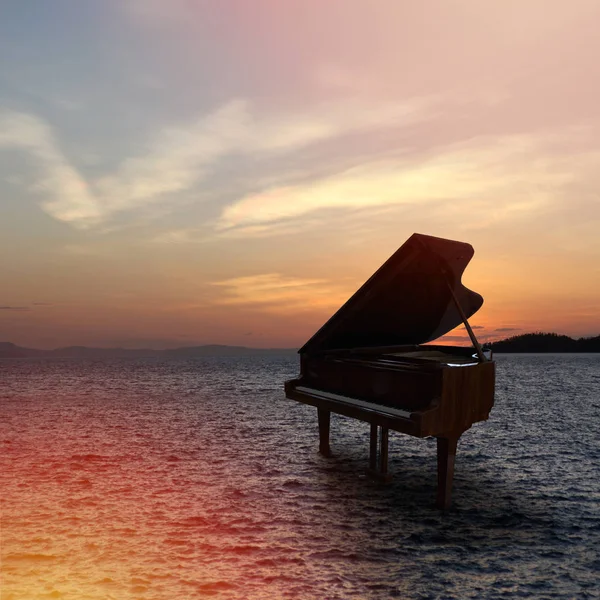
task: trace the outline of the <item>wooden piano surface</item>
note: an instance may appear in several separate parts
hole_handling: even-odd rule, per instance
[[[438,443],[438,490],[436,505],[441,508],[449,507],[457,442],[461,434],[476,422],[487,419],[494,403],[495,364],[485,355],[467,320],[482,306],[483,298],[461,285],[461,275],[474,252],[470,245],[458,242],[414,234],[330,319],[300,350],[301,373],[298,378],[285,382],[286,397],[317,407],[319,428],[319,451],[326,456],[331,454],[329,439],[331,412],[371,423],[370,472],[387,479],[387,457],[388,431],[392,430],[418,437],[436,436]],[[427,345],[463,322],[474,347]]]

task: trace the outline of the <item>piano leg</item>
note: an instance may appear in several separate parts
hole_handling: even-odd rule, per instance
[[[387,428],[379,427],[375,424],[371,423],[370,434],[369,463],[369,468],[367,471],[367,475],[372,478],[381,482],[388,483],[393,479],[388,472],[388,457],[389,431]]]
[[[445,509],[449,508],[451,501],[451,495],[454,472],[454,468],[458,436],[447,437],[449,438],[437,437],[437,457],[438,483],[436,507],[440,509]]]
[[[370,428],[370,441],[369,464],[369,470],[373,473],[377,471],[377,457],[378,435],[378,425],[371,423]]]
[[[319,453],[328,458],[332,456],[329,439],[330,435],[330,411],[324,409],[318,408],[319,443]]]
[[[388,456],[389,434],[389,429],[381,427],[380,450],[380,471],[384,480],[388,478]]]

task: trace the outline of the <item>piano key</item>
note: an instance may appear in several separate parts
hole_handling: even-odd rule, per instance
[[[387,414],[391,416],[409,419],[411,418],[411,412],[406,410],[398,409],[387,406],[374,403],[333,393],[297,385],[296,391],[314,396],[318,396],[327,399],[345,403],[351,405],[381,413]]]

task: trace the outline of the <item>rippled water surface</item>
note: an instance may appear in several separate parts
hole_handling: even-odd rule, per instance
[[[194,360],[121,360],[98,362],[70,360],[0,360],[0,416],[1,564],[0,597],[4,600],[34,600],[40,598],[104,599],[271,598],[600,598],[600,355],[498,355],[496,405],[488,422],[477,424],[460,439],[452,510],[444,514],[432,509],[436,479],[435,440],[419,440],[390,432],[390,466],[395,478],[387,487],[364,477],[368,448],[368,424],[332,416],[332,460],[317,455],[316,409],[284,399],[282,381],[297,374],[297,357],[206,358]]]

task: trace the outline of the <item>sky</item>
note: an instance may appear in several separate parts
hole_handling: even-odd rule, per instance
[[[300,347],[414,231],[467,242],[476,250],[462,282],[485,297],[484,306],[470,320],[481,342],[532,331],[553,331],[577,337],[600,334],[600,60],[600,4],[595,0],[424,0],[420,2],[393,0],[105,0],[96,3],[73,0],[3,0],[0,6],[0,340],[38,348],[80,345],[162,348],[212,343],[267,347]],[[461,344],[468,338],[457,328],[444,341]]]

